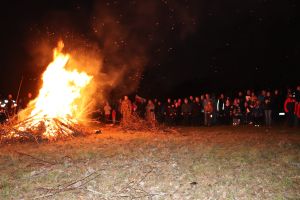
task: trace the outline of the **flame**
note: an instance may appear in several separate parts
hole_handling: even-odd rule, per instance
[[[70,124],[76,123],[80,120],[82,113],[80,109],[80,101],[84,91],[91,81],[93,77],[83,72],[79,72],[76,70],[67,70],[66,66],[71,56],[63,53],[64,43],[60,41],[54,51],[53,60],[47,67],[42,77],[43,84],[36,99],[33,102],[33,108],[24,126],[19,126],[19,130],[40,130],[42,126],[43,136],[47,138],[55,137],[59,134],[71,134],[72,130],[67,126]]]

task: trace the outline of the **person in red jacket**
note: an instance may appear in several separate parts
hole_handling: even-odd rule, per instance
[[[287,98],[284,103],[284,109],[286,113],[287,117],[287,122],[289,126],[291,126],[295,125],[295,108],[296,100],[294,99],[292,94],[290,93],[289,93]]]

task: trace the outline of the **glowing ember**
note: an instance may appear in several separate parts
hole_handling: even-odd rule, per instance
[[[42,132],[43,137],[49,138],[58,136],[59,134],[66,135],[72,134],[72,125],[76,123],[80,118],[82,113],[79,109],[80,99],[83,91],[93,78],[84,72],[79,72],[75,70],[70,71],[65,68],[70,58],[70,55],[62,53],[64,45],[62,41],[60,41],[54,51],[54,59],[48,66],[42,77],[43,83],[38,96],[32,103],[33,110],[32,110],[30,115],[24,122],[18,125],[18,131],[24,131],[29,130]]]

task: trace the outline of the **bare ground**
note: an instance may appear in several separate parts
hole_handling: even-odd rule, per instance
[[[270,129],[249,127],[220,127],[176,128],[172,130],[152,132],[124,131],[120,128],[104,127],[101,134],[95,134],[84,137],[77,137],[57,142],[4,144],[0,145],[0,199],[300,199],[300,129],[274,128]]]

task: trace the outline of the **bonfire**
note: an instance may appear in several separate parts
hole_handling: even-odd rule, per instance
[[[84,113],[81,108],[81,98],[91,81],[93,77],[84,72],[80,72],[75,69],[70,70],[67,66],[71,56],[68,54],[63,53],[64,44],[61,40],[53,52],[53,60],[47,67],[42,76],[42,86],[37,97],[31,102],[30,102],[28,107],[18,115],[18,121],[2,127],[0,134],[1,140],[5,139],[24,138],[36,138],[38,137],[42,139],[54,140],[61,137],[75,135],[82,131],[79,125]]]

